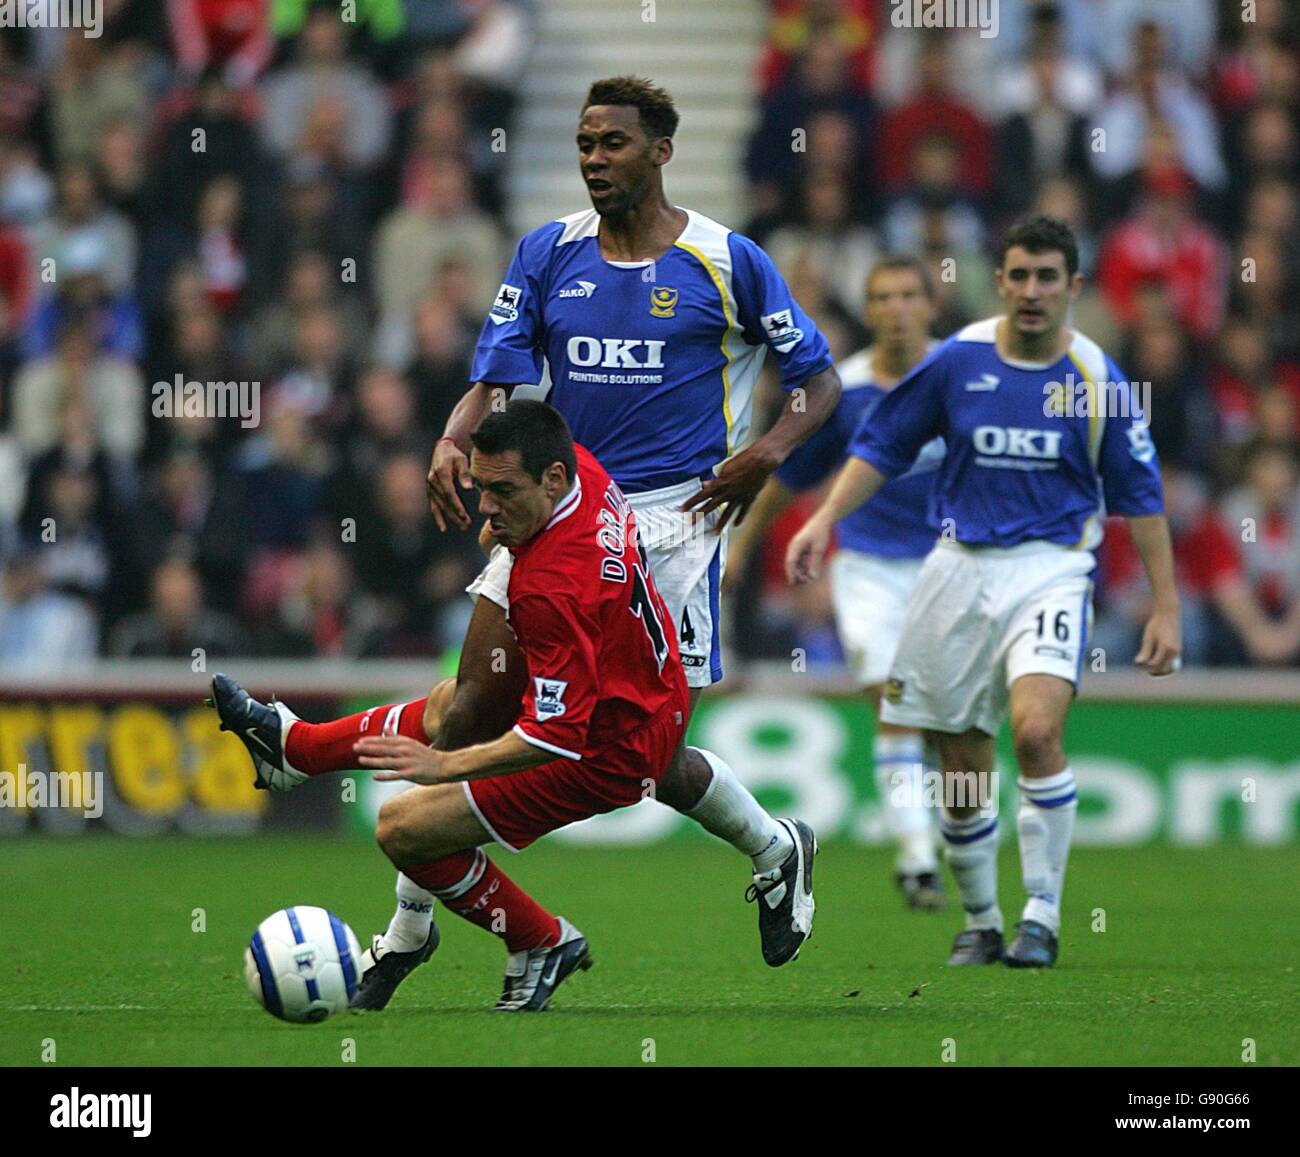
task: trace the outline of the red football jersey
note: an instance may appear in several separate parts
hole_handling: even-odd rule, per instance
[[[530,742],[567,758],[582,758],[635,730],[672,700],[685,703],[687,692],[672,620],[656,588],[639,543],[635,517],[618,487],[587,449],[577,445],[577,478],[543,530],[526,544],[510,548],[514,558],[509,585],[509,618],[528,666],[530,681],[514,731]]]

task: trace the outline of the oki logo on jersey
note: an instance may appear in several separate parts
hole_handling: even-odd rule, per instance
[[[606,338],[602,339],[584,336],[576,336],[569,339],[567,346],[568,357],[573,366],[590,367],[645,369],[663,368],[662,351],[667,341],[654,340]]]
[[[794,325],[792,310],[787,309],[763,316],[760,320],[769,342],[779,353],[788,353],[803,337],[803,332]]]
[[[561,717],[566,711],[566,706],[563,700],[567,687],[567,681],[542,677],[535,677],[535,703],[536,717],[539,722]]]
[[[489,318],[498,325],[517,320],[519,313],[519,305],[522,295],[522,290],[518,287],[503,283],[489,312]]]
[[[975,449],[982,455],[993,457],[1003,456],[1016,459],[1055,460],[1060,458],[1060,444],[1064,432],[995,426],[980,426],[973,431],[972,440]]]

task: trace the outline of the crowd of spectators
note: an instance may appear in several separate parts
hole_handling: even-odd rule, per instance
[[[1300,183],[1300,9],[1281,0],[1245,4],[1209,0],[1000,0],[993,37],[974,27],[925,30],[895,25],[896,5],[880,0],[770,0],[770,33],[759,64],[760,112],[746,155],[751,235],[765,245],[841,357],[869,343],[862,325],[864,274],[884,251],[912,253],[927,261],[940,295],[936,337],[998,311],[993,274],[999,238],[1018,216],[1043,211],[1068,220],[1078,235],[1087,287],[1073,314],[1078,327],[1110,351],[1132,381],[1149,387],[1151,432],[1162,459],[1184,614],[1188,664],[1300,665],[1300,285]],[[763,552],[740,580],[735,646],[749,656],[786,657],[798,646],[810,663],[838,663],[825,591],[788,589],[778,564],[783,544],[809,510],[805,502],[772,527]],[[1147,610],[1146,581],[1122,519],[1108,519],[1100,559],[1095,646],[1106,650],[1108,666],[1132,660]],[[992,7],[958,4],[948,9],[974,14]],[[768,380],[768,413],[780,402]]]
[[[466,383],[474,339],[509,250],[503,219],[503,151],[492,143],[509,129],[537,15],[534,0],[178,0],[105,0],[102,36],[71,29],[0,29],[0,662],[32,669],[93,656],[185,657],[256,653],[285,656],[429,656],[460,640],[468,610],[461,592],[482,557],[470,536],[439,534],[428,512],[424,481],[432,443]],[[255,420],[158,395],[157,383],[246,383]]]
[[[428,513],[424,479],[430,447],[466,384],[473,344],[514,240],[505,224],[504,139],[535,30],[538,0],[357,0],[347,24],[336,0],[104,0],[104,32],[0,29],[0,662],[33,667],[100,655],[430,656],[459,641],[469,609],[460,592],[482,557],[469,535],[440,535]],[[745,158],[749,234],[766,246],[841,357],[870,340],[861,323],[864,274],[884,251],[915,253],[932,265],[940,296],[936,336],[997,310],[992,272],[1001,231],[1022,213],[1048,211],[1076,227],[1087,284],[1075,320],[1150,391],[1184,600],[1188,663],[1300,663],[1300,377],[1297,16],[1284,0],[1224,0],[999,0],[997,34],[895,27],[889,0],[770,0],[769,37],[756,64],[756,125]],[[780,575],[780,546],[807,507],[791,508],[742,582],[734,640],[742,657],[785,657],[798,645],[812,665],[839,661],[825,586],[789,590]],[[1102,553],[1096,640],[1123,662],[1143,622],[1145,586],[1131,543],[1113,519]],[[159,416],[156,383],[257,383],[258,421],[185,408]],[[781,401],[770,373],[760,396],[759,426]]]

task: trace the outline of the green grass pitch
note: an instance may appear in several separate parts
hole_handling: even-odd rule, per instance
[[[246,840],[19,839],[5,843],[0,931],[8,981],[0,991],[0,1064],[38,1065],[44,1039],[54,1038],[59,1065],[339,1065],[350,1037],[358,1065],[640,1065],[652,1054],[658,1065],[729,1064],[940,1065],[949,1040],[958,1065],[1237,1065],[1247,1037],[1256,1042],[1257,1065],[1300,1063],[1294,929],[1300,926],[1296,850],[1149,848],[1076,851],[1069,868],[1061,962],[1055,970],[947,969],[942,965],[960,916],[908,914],[890,883],[891,853],[845,845],[824,846],[818,861],[816,934],[795,963],[776,971],[760,962],[754,907],[742,903],[747,864],[724,846],[699,839],[647,849],[591,849],[543,843],[505,862],[518,881],[587,934],[597,966],[565,983],[548,1014],[528,1018],[491,1013],[504,956],[495,939],[442,911],[443,947],[380,1014],[340,1016],[314,1027],[281,1024],[253,1004],[242,980],[242,950],[257,921],[289,903],[323,904],[350,922],[364,946],[390,915],[393,874],[376,849],[354,838],[270,836]],[[1002,905],[1012,923],[1021,903],[1013,843],[1003,848]],[[1094,909],[1104,909],[1105,931],[1093,931]],[[207,930],[191,930],[201,907]]]

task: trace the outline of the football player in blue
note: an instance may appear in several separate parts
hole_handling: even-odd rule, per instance
[[[1075,780],[1061,744],[1067,713],[1077,689],[1091,616],[1092,578],[1103,513],[1125,515],[1151,584],[1154,605],[1135,662],[1153,676],[1167,675],[1180,666],[1180,616],[1158,462],[1137,394],[1101,347],[1068,325],[1070,307],[1082,288],[1075,237],[1062,221],[1040,216],[1013,227],[1005,240],[996,280],[1006,313],[964,328],[932,351],[863,421],[829,496],[789,544],[785,566],[792,582],[817,577],[834,524],[907,469],[933,437],[945,439],[933,506],[941,538],[925,560],[904,620],[881,711],[885,721],[927,730],[938,744],[945,778],[943,836],[966,915],[966,927],[956,938],[949,963],[1042,967],[1057,961],[1064,876],[1076,809]],[[997,904],[997,794],[991,792],[995,737],[1008,713],[1019,774],[1018,838],[1027,899],[1014,941],[1004,951],[1002,914]]]
[[[920,730],[880,721],[880,704],[907,605],[924,559],[938,538],[939,528],[930,521],[931,496],[944,443],[937,438],[921,451],[910,471],[886,483],[871,500],[851,512],[836,525],[837,550],[829,566],[837,629],[853,674],[863,688],[877,722],[873,746],[874,765],[886,829],[898,846],[894,879],[914,910],[936,910],[944,905],[934,838],[934,808],[927,805],[922,772],[926,759]],[[936,343],[928,336],[936,313],[933,285],[924,264],[910,257],[889,257],[877,262],[867,277],[864,318],[874,343],[846,359],[838,366],[844,387],[836,413],[773,474],[731,542],[727,573],[739,577],[768,525],[802,492],[820,487],[842,465],[859,424]]]
[[[718,622],[727,523],[742,516],[773,470],[832,414],[841,390],[827,344],[764,252],[750,239],[667,200],[662,171],[673,155],[678,116],[668,92],[636,77],[620,77],[593,83],[582,108],[576,139],[579,167],[592,207],[539,227],[522,238],[481,333],[471,373],[473,385],[457,405],[434,451],[429,477],[431,507],[441,529],[471,526],[460,494],[473,488],[468,461],[471,431],[518,386],[551,381],[548,401],[563,413],[576,440],[592,452],[632,504],[656,583],[676,623],[693,709],[702,688],[722,678]],[[814,833],[803,821],[773,819],[717,754],[684,745],[655,795],[749,857],[764,960],[775,967],[795,958],[812,928]],[[515,720],[527,672],[507,619],[511,553],[499,547],[469,591],[477,598],[453,693],[443,684],[428,698],[425,733],[439,748],[454,749],[498,735]],[[399,875],[397,913],[363,958],[365,972],[354,1007],[383,1008],[401,979],[433,952],[432,895]],[[756,377],[769,352],[779,367],[788,402],[772,428],[747,447]],[[403,810],[420,807],[418,788],[387,800],[385,823],[401,825]]]

